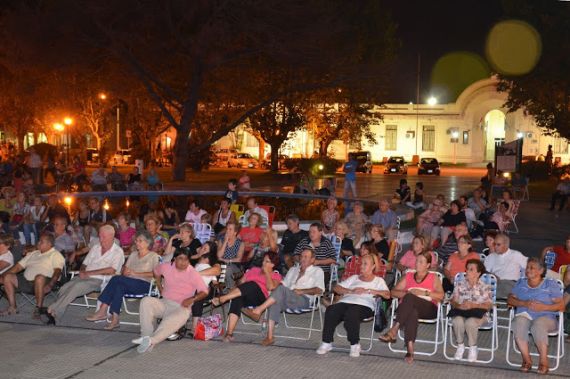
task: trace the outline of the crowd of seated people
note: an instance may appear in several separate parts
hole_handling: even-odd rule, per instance
[[[286,308],[309,308],[315,296],[335,294],[337,301],[330,304],[325,313],[322,343],[317,352],[323,354],[331,350],[335,328],[344,320],[353,357],[360,355],[359,334],[360,323],[374,314],[376,297],[399,299],[394,326],[379,337],[383,342],[393,342],[401,328],[407,350],[406,361],[412,363],[419,318],[433,318],[439,304],[446,298],[451,304],[453,329],[458,346],[455,356],[459,361],[468,349],[468,361],[477,360],[477,330],[490,306],[489,288],[479,280],[484,272],[492,273],[498,280],[497,297],[515,307],[533,312],[554,312],[569,301],[570,273],[565,276],[566,295],[545,307],[525,303],[535,301],[533,289],[543,285],[538,279],[549,270],[557,274],[560,268],[570,263],[569,238],[564,246],[549,246],[543,250],[543,260],[550,250],[556,254],[550,267],[526,258],[522,253],[510,248],[510,239],[504,232],[513,215],[511,211],[516,205],[509,191],[503,191],[499,200],[485,199],[483,190],[478,188],[470,196],[451,201],[448,207],[441,196],[434,199],[424,212],[418,215],[416,233],[410,246],[391,262],[390,249],[398,231],[397,217],[388,200],[380,199],[377,210],[370,216],[366,214],[362,203],[355,201],[350,212],[343,216],[334,197],[325,200],[319,222],[312,222],[307,231],[301,229],[299,217],[290,214],[285,218],[287,228],[280,241],[276,230],[269,226],[269,213],[252,198],[247,198],[245,215],[238,217],[230,207],[234,199],[233,192],[217,202],[215,207],[209,209],[193,198],[185,215],[172,199],[153,199],[111,215],[98,197],[76,201],[72,210],[61,204],[56,196],[49,196],[46,203],[39,197],[32,198],[7,192],[2,199],[11,212],[3,224],[5,233],[0,235],[0,281],[7,296],[8,306],[1,314],[9,315],[17,312],[16,292],[34,294],[36,306],[33,314],[51,324],[61,323],[68,305],[78,297],[100,290],[98,311],[85,316],[88,321],[107,320],[106,330],[119,328],[122,299],[125,294],[144,295],[156,284],[163,299],[145,297],[140,305],[141,337],[136,340],[140,352],[146,352],[182,327],[190,317],[194,329],[208,300],[215,306],[231,301],[228,329],[224,339],[231,342],[241,313],[257,321],[267,311],[268,333],[262,344],[273,345],[275,327]],[[526,330],[543,333],[534,339],[539,351],[544,350],[544,334],[552,329],[552,322],[525,323],[516,319],[515,338],[523,357],[523,372],[529,365]],[[79,271],[56,292],[56,300],[47,307],[43,306],[45,295],[58,287],[59,280],[70,269]],[[17,262],[11,252],[14,241],[22,239],[31,250]],[[472,237],[476,224],[483,228],[485,249],[477,252]],[[211,237],[206,241],[199,239],[194,225],[206,222],[212,226]],[[331,287],[331,266],[346,264],[345,273],[336,285]],[[390,289],[383,278],[391,264],[400,277]],[[215,292],[213,285],[223,270],[225,275],[224,292]],[[133,171],[127,185],[140,183],[140,173]],[[455,286],[454,278],[460,272],[466,272],[466,280]],[[541,357],[541,372],[548,371],[548,363]],[[235,191],[236,183],[229,181],[228,191]],[[33,252],[32,236],[40,236]],[[336,235],[341,240],[338,248],[333,242]],[[518,279],[527,278],[525,288]],[[163,320],[156,329],[155,320],[159,318]],[[547,288],[554,295],[554,283]],[[444,274],[441,282],[435,271]],[[92,175],[105,176],[100,170]]]

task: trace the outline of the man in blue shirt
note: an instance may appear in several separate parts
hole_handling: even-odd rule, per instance
[[[395,238],[395,234],[397,223],[397,216],[395,212],[390,209],[390,204],[388,200],[382,199],[379,203],[379,209],[375,211],[371,218],[371,223],[374,225],[382,225],[384,232],[390,241]]]
[[[350,156],[349,160],[344,166],[343,170],[345,173],[345,177],[344,190],[343,197],[347,198],[348,196],[349,188],[352,192],[353,199],[357,197],[356,188],[356,170],[358,166],[358,163],[354,156]]]

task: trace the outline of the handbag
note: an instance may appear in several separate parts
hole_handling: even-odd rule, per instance
[[[447,317],[453,317],[460,316],[466,318],[483,318],[487,312],[487,310],[479,308],[475,308],[466,310],[456,308],[452,308],[448,313]]]
[[[220,314],[217,314],[205,317],[201,317],[198,321],[196,328],[194,332],[194,339],[199,340],[206,341],[221,335],[224,333],[222,322],[222,318]]]
[[[383,331],[387,326],[387,322],[385,304],[383,300],[377,300],[376,303],[376,312],[374,322],[374,330],[375,332],[379,332]]]

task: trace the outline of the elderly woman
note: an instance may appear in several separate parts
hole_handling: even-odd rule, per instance
[[[444,245],[447,239],[452,232],[454,227],[461,223],[466,223],[466,218],[465,213],[461,210],[462,208],[460,202],[457,200],[455,200],[450,203],[450,208],[442,217],[439,221],[437,225],[432,229],[431,238],[432,241],[436,240],[439,237],[441,237],[441,245]]]
[[[160,255],[162,255],[165,249],[167,242],[163,235],[160,232],[161,226],[161,222],[159,218],[153,215],[147,215],[145,218],[145,229],[149,232],[153,239],[153,242],[150,249]]]
[[[391,296],[388,289],[383,279],[378,277],[374,274],[375,264],[371,255],[367,255],[361,258],[361,262],[360,274],[352,276],[338,284],[333,289],[335,293],[342,296],[339,302],[330,306],[326,309],[322,337],[322,342],[320,346],[317,350],[317,354],[325,354],[333,349],[332,343],[335,330],[337,326],[340,322],[344,321],[344,326],[347,332],[347,338],[351,345],[350,350],[350,357],[359,357],[361,349],[359,342],[360,325],[361,321],[374,315],[375,301],[374,296],[380,296],[387,299]]]
[[[403,272],[409,269],[415,269],[417,257],[421,255],[423,252],[427,251],[427,247],[425,239],[423,236],[415,236],[412,241],[412,249],[408,250],[399,260],[396,266],[399,271]],[[438,263],[435,255],[432,251],[428,251],[432,258],[430,261],[431,265],[430,269],[436,269]]]
[[[230,289],[234,287],[235,282],[234,279],[234,275],[238,274],[241,270],[241,264],[244,252],[244,245],[238,237],[238,234],[240,230],[240,225],[235,222],[228,222],[226,226],[226,232],[225,230],[223,241],[218,243],[218,249],[217,251],[219,260],[227,265],[226,274],[226,288]]]
[[[364,208],[362,203],[359,201],[355,201],[353,207],[353,211],[347,214],[344,220],[352,232],[352,238],[358,245],[365,234],[365,226],[369,221],[369,217],[363,213]]]
[[[342,258],[355,255],[355,249],[353,240],[349,237],[350,231],[347,225],[344,221],[338,221],[334,226],[333,230],[335,235],[340,238],[341,242],[341,256]]]
[[[201,245],[201,242],[196,238],[192,224],[188,223],[182,223],[179,228],[179,232],[170,238],[164,251],[163,258],[163,262],[170,262],[174,254],[177,250],[184,250],[190,258],[192,265],[198,260],[194,256]]]
[[[454,280],[457,273],[465,272],[467,260],[480,260],[480,255],[472,250],[472,238],[468,235],[463,235],[458,238],[458,250],[449,256],[447,263],[444,268],[444,272],[443,287],[446,292],[452,292],[454,288],[453,287]]]
[[[400,299],[400,302],[396,310],[396,317],[395,322],[386,334],[379,337],[380,341],[388,343],[396,342],[396,337],[399,329],[402,328],[404,332],[404,339],[407,349],[407,353],[405,359],[407,363],[412,363],[414,358],[414,343],[416,339],[419,319],[433,319],[437,317],[438,304],[443,300],[444,294],[441,282],[436,273],[429,271],[432,261],[432,255],[428,252],[424,251],[417,256],[416,263],[416,272],[408,271],[391,291],[393,297]]]
[[[528,259],[525,272],[526,277],[517,282],[508,298],[508,305],[516,308],[513,328],[515,340],[522,356],[521,372],[529,372],[532,367],[532,362],[529,350],[529,330],[539,353],[539,364],[537,374],[547,374],[549,370],[548,353],[548,333],[555,331],[557,327],[556,313],[564,310],[563,298],[559,286],[555,280],[545,279],[546,269],[544,262],[534,256]]]
[[[464,340],[465,333],[467,334],[469,350],[468,357],[468,362],[473,362],[477,360],[478,351],[477,348],[477,341],[478,329],[487,319],[486,314],[493,304],[492,297],[492,290],[490,285],[483,283],[480,279],[485,272],[485,267],[479,259],[468,259],[464,268],[466,269],[465,280],[459,281],[455,287],[451,301],[452,308],[447,316],[452,319],[453,329],[458,346],[454,357],[457,361],[463,359],[465,349]]]
[[[338,202],[336,197],[332,196],[327,199],[326,204],[326,209],[323,210],[321,214],[321,222],[323,226],[323,230],[324,234],[328,234],[332,233],[335,225],[340,219],[340,215],[337,209]]]
[[[389,255],[390,247],[382,226],[382,225],[377,224],[371,226],[370,232],[371,242],[373,242],[378,253],[381,258],[385,257],[386,260]]]
[[[485,232],[484,239],[485,248],[483,248],[482,253],[486,256],[491,255],[489,254],[495,253],[495,237],[496,237],[498,233],[497,232],[493,230],[488,230],[490,231]]]
[[[112,317],[110,323],[104,328],[110,331],[119,327],[119,316],[124,294],[128,294],[143,295],[148,293],[153,275],[153,270],[159,263],[159,255],[149,250],[154,238],[146,231],[142,231],[137,233],[135,240],[136,251],[129,255],[128,259],[122,270],[122,275],[112,277],[101,294],[98,299],[101,303],[99,310],[95,313],[85,318],[89,321],[97,321],[107,319],[107,312],[109,308]]]
[[[273,271],[279,262],[279,258],[278,254],[271,252],[267,252],[264,256],[260,267],[254,267],[246,272],[243,278],[243,282],[227,294],[212,300],[213,306],[218,306],[232,299],[229,311],[227,332],[224,338],[224,342],[229,342],[233,341],[233,333],[243,307],[258,306],[264,303],[268,296],[270,291],[276,288],[280,283],[282,279],[280,274]],[[257,318],[250,309],[243,312],[255,319]]]

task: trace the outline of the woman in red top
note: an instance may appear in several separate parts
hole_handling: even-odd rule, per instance
[[[212,304],[216,307],[230,300],[231,301],[228,318],[228,328],[223,341],[230,342],[233,340],[233,333],[243,307],[259,306],[268,298],[269,292],[278,286],[282,279],[280,274],[273,271],[275,266],[279,264],[279,255],[273,252],[268,252],[263,255],[263,260],[260,267],[254,267],[245,273],[243,279],[243,283],[234,288],[227,294],[213,299]],[[254,320],[259,320],[259,317],[248,309],[244,309],[244,313]]]
[[[416,258],[416,272],[409,271],[404,276],[391,291],[392,297],[401,299],[396,311],[396,317],[395,322],[391,329],[385,334],[379,337],[380,341],[388,343],[394,343],[399,329],[404,329],[404,339],[407,349],[407,353],[405,357],[406,362],[413,363],[414,343],[416,338],[419,319],[433,319],[437,317],[437,304],[442,301],[444,294],[441,282],[435,273],[429,271],[431,263],[432,257],[429,252],[423,252]]]
[[[264,230],[258,226],[259,222],[261,219],[261,215],[254,212],[249,215],[248,221],[248,226],[241,228],[239,235],[239,239],[240,238],[244,244],[244,256],[243,263],[250,261],[252,257],[249,255],[252,251],[259,243]]]
[[[472,238],[468,235],[464,235],[458,238],[458,251],[457,251],[449,256],[448,261],[444,268],[444,274],[443,287],[445,292],[453,292],[454,286],[453,284],[456,274],[461,272],[465,272],[467,261],[471,259],[480,260],[480,255],[472,250]]]

